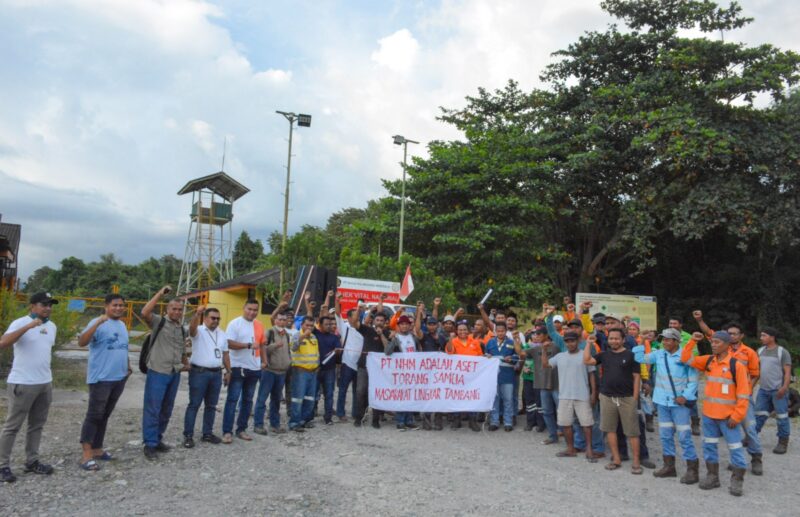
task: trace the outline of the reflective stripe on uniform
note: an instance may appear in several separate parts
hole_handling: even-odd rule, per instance
[[[743,394],[737,394],[737,398],[740,399],[745,399],[750,400],[750,399],[749,395]]]
[[[719,438],[704,437],[703,439],[704,443],[714,444],[719,443]]]
[[[303,399],[301,398],[293,398],[291,399],[293,403],[302,403]]]
[[[659,427],[668,428],[676,427],[675,426],[675,424],[671,422],[659,422]]]
[[[743,447],[743,445],[741,442],[737,442],[735,443],[730,443],[728,444],[728,448],[732,450],[739,449]]]
[[[678,432],[691,431],[691,425],[678,425],[677,424],[676,429]]]
[[[724,405],[735,405],[736,401],[735,400],[723,399],[715,397],[706,397],[706,402],[710,402],[719,404]]]
[[[722,377],[711,376],[707,376],[707,381],[710,382],[714,382],[722,384],[731,385],[735,384],[734,383],[732,379],[730,379]]]
[[[755,415],[760,416],[767,416],[767,418],[770,414],[769,412],[765,411],[757,411],[756,410]]]
[[[315,397],[311,396],[304,396],[303,398],[304,400],[315,401]]]
[[[789,417],[788,413],[783,413],[781,414],[777,414],[776,417],[778,419],[788,419]]]

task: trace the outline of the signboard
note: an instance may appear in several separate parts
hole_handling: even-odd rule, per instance
[[[369,378],[369,405],[376,409],[388,411],[429,412],[486,412],[492,409],[497,390],[499,359],[480,356],[466,356],[419,352],[394,354],[390,356],[381,353],[371,352],[366,359]]]
[[[381,293],[386,293],[385,303],[389,303],[396,304],[400,303],[399,292],[401,286],[399,282],[394,282],[346,277],[339,276],[337,280],[337,292],[343,294],[340,302],[342,313],[341,315],[344,319],[348,310],[357,307],[359,298],[367,304],[379,302]]]
[[[578,307],[582,302],[591,301],[593,305],[589,313],[594,314],[598,312],[613,316],[621,320],[625,316],[629,316],[631,320],[639,324],[642,330],[652,330],[659,331],[657,319],[657,305],[656,298],[652,296],[622,295],[595,293],[576,293],[575,302]]]

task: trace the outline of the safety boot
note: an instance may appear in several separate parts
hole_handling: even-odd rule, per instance
[[[663,458],[663,467],[660,469],[653,472],[654,477],[660,478],[671,477],[677,477],[677,474],[675,466],[675,456],[668,456],[664,455]]]
[[[705,478],[700,482],[699,487],[704,490],[707,490],[720,487],[719,472],[719,463],[712,463],[707,461],[706,464],[707,473]]]
[[[687,471],[680,479],[681,484],[693,484],[698,483],[699,479],[699,459],[693,460],[686,460]]]
[[[700,427],[700,418],[692,415],[691,420],[691,432],[693,436],[700,436],[701,432]]]
[[[734,467],[733,472],[731,476],[731,480],[729,490],[729,494],[736,496],[741,496],[743,493],[743,480],[746,470],[745,468]]]
[[[760,453],[755,453],[751,455],[751,471],[753,475],[759,476],[763,475],[763,471],[762,454]]]
[[[788,437],[780,437],[778,443],[772,452],[775,454],[784,454],[787,452],[789,439]]]

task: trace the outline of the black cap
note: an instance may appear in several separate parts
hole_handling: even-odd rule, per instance
[[[606,317],[607,316],[603,313],[599,312],[593,315],[592,320],[593,323],[605,323]]]
[[[567,323],[567,326],[578,326],[582,328],[583,326],[582,322],[580,319],[576,318],[571,320]]]
[[[539,335],[547,335],[548,333],[546,329],[542,327],[539,327],[535,329],[533,333]]]
[[[432,316],[431,316],[427,318],[426,323],[429,324],[438,324],[438,319]]]
[[[40,303],[47,304],[57,304],[60,302],[53,298],[50,293],[46,292],[39,292],[31,296],[30,300],[30,304],[36,304]]]
[[[580,334],[576,332],[569,331],[564,333],[563,337],[564,341],[578,341],[580,336]]]

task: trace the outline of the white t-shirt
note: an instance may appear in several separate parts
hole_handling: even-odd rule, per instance
[[[228,346],[226,333],[218,327],[213,331],[209,330],[204,324],[197,328],[197,335],[191,338],[192,344],[192,349],[191,364],[197,366],[208,368],[217,368],[223,366],[223,353],[229,350]]]
[[[241,343],[253,343],[253,348],[237,350],[229,349],[231,368],[244,368],[250,370],[261,370],[261,361],[259,355],[259,348],[255,342],[254,333],[254,322],[246,320],[240,316],[230,322],[225,332],[227,339]]]
[[[44,384],[52,382],[51,362],[52,352],[56,335],[56,326],[51,320],[41,325],[27,330],[13,346],[13,362],[10,374],[7,379],[7,383],[28,385],[39,384]],[[9,334],[29,324],[33,319],[29,316],[25,316],[12,322],[5,334]]]
[[[411,333],[404,335],[398,333],[396,336],[400,344],[403,353],[409,353],[416,352],[416,346],[414,337]]]
[[[343,344],[342,363],[354,370],[357,370],[358,366],[357,364],[362,352],[364,341],[363,335],[356,329],[350,326],[349,322],[345,321],[337,313],[336,317],[337,325],[341,341]]]

